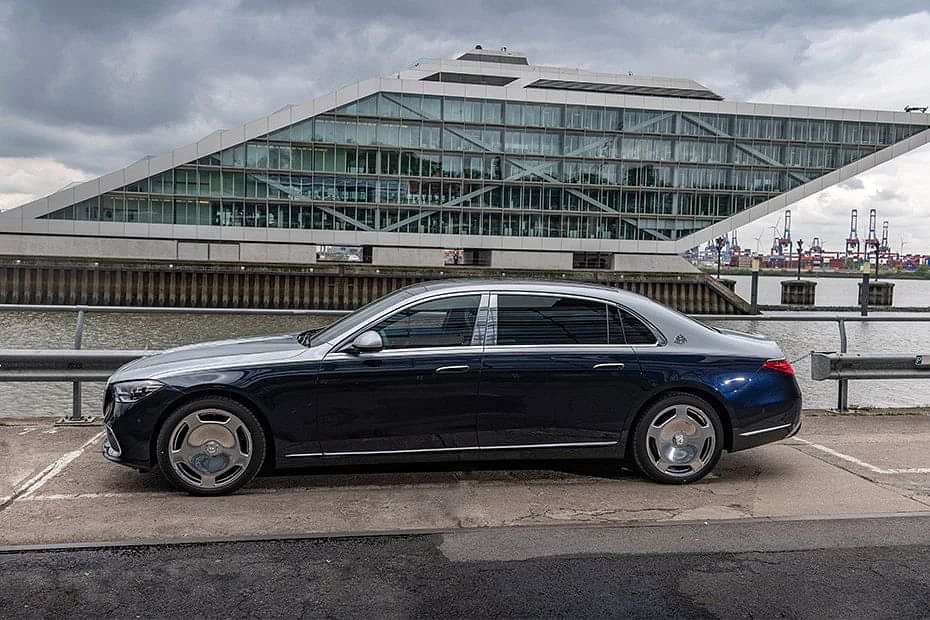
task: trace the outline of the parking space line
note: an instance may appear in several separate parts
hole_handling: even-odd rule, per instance
[[[814,443],[795,436],[794,440],[840,459],[854,464],[877,474],[889,475],[900,474],[926,474],[930,473],[930,467],[916,468],[881,468],[849,455],[837,451],[820,444]]]
[[[82,455],[85,449],[99,440],[103,437],[104,432],[100,432],[86,441],[78,448],[63,455],[28,481],[17,490],[12,497],[12,501],[27,499],[34,494],[62,471],[72,462]]]
[[[167,497],[179,494],[166,491],[164,492],[91,492],[85,493],[63,494],[33,495],[19,498],[22,501],[64,501],[94,499],[106,499],[130,497],[143,497],[147,498],[156,497]]]

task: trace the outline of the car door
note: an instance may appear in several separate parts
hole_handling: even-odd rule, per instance
[[[481,448],[528,446],[598,446],[617,442],[634,402],[645,389],[636,353],[624,341],[619,327],[614,324],[614,338],[610,336],[612,321],[606,301],[565,295],[502,293],[492,296],[487,346],[483,355],[480,394],[481,409],[478,419],[478,438]]]
[[[318,429],[324,455],[371,453],[450,451],[476,448],[477,394],[484,326],[488,295],[472,294],[443,296],[411,304],[359,330],[379,332],[384,348],[375,352],[355,353],[348,344],[339,346],[324,358],[317,385]]]

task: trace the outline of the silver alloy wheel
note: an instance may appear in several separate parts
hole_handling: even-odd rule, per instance
[[[186,482],[204,489],[221,489],[230,485],[243,475],[251,461],[253,450],[252,436],[248,428],[238,416],[222,409],[210,408],[196,411],[186,416],[175,426],[168,443],[168,457],[174,471]]]
[[[678,404],[666,408],[655,417],[650,424],[646,434],[647,452],[654,466],[661,472],[670,476],[679,477],[688,476],[701,470],[713,456],[716,443],[716,433],[712,422],[705,412],[692,404]]]

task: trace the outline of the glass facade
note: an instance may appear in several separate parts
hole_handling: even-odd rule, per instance
[[[44,216],[51,219],[437,234],[615,239],[679,239],[927,128],[913,125],[627,109],[384,93],[380,93],[144,180]]]

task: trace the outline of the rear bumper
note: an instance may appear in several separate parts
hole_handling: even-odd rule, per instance
[[[732,452],[743,450],[778,441],[795,435],[799,432],[801,425],[801,401],[799,397],[787,411],[776,417],[771,418],[760,424],[755,425],[751,428],[735,430],[732,440]]]

